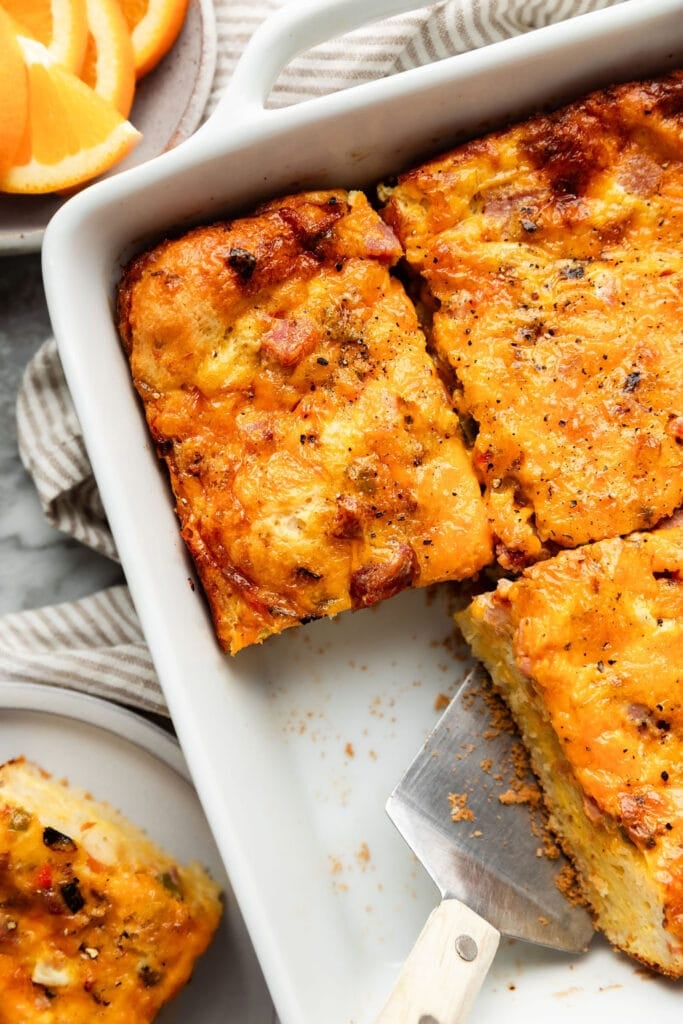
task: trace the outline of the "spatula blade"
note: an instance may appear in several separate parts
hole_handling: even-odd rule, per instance
[[[388,800],[386,811],[445,897],[458,898],[504,934],[574,953],[585,950],[594,931],[590,916],[584,908],[570,902],[559,889],[560,873],[566,874],[570,867],[562,855],[553,860],[545,854],[539,815],[526,804],[500,802],[505,792],[519,795],[526,783],[512,764],[519,766],[519,738],[507,729],[495,728],[482,695],[486,684],[483,670],[477,668],[467,676],[452,701]],[[453,806],[460,821],[452,819]],[[533,786],[531,774],[526,781]]]

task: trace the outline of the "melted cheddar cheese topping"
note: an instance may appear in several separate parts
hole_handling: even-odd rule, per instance
[[[491,539],[479,487],[460,434],[459,424],[429,355],[411,301],[389,271],[402,252],[392,232],[372,210],[363,194],[336,191],[287,197],[237,221],[199,228],[140,257],[127,271],[119,293],[120,328],[152,433],[169,470],[184,538],[195,559],[223,647],[233,652],[299,622],[373,604],[409,586],[471,576],[492,558]]]
[[[601,541],[533,565],[514,582],[501,581],[495,593],[479,595],[457,621],[515,711],[543,781],[556,824],[571,853],[578,851],[588,892],[599,887],[595,876],[607,876],[609,862],[619,860],[623,846],[633,851],[634,877],[644,892],[653,889],[649,908],[667,934],[668,950],[657,953],[627,891],[617,870],[611,880],[605,916],[620,914],[615,930],[624,922],[632,932],[630,952],[670,973],[683,974],[683,526],[672,527]],[[579,810],[568,811],[572,798],[562,787],[570,780],[580,797]],[[606,892],[594,891],[591,902],[598,907]]]
[[[402,176],[382,213],[405,247],[408,261],[425,285],[426,302],[433,311],[433,343],[459,412],[475,436],[472,459],[483,484],[501,565],[514,570],[557,549],[653,526],[683,502],[683,249],[683,71],[658,80],[605,89],[559,110],[471,142]]]

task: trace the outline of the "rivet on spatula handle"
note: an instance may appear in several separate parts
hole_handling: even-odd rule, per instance
[[[430,915],[406,961],[396,984],[375,1024],[463,1024],[487,974],[500,940],[500,933],[477,914],[456,899],[445,899]]]

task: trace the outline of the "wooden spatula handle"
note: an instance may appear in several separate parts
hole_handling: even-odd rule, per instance
[[[500,933],[477,914],[455,899],[446,899],[432,912],[408,957],[397,982],[386,1004],[376,1020],[376,1024],[463,1024],[487,974],[500,940]]]

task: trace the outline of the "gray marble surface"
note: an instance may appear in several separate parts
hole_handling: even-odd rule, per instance
[[[16,396],[24,369],[50,331],[50,326],[43,288],[39,255],[0,256],[0,614],[76,599],[122,579],[120,567],[49,526],[44,519],[32,481],[21,463],[17,445],[16,422]]]

